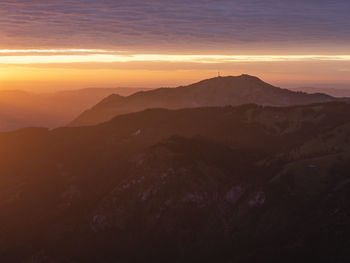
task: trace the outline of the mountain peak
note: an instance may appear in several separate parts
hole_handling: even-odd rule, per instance
[[[199,82],[199,83],[211,82],[229,82],[238,81],[253,82],[257,82],[266,83],[259,78],[258,77],[246,74],[240,74],[242,75],[234,76],[230,75],[226,76],[220,76],[204,80]]]
[[[241,75],[237,77],[237,78],[249,80],[257,80],[262,81],[261,79],[255,76],[247,74],[241,74]]]

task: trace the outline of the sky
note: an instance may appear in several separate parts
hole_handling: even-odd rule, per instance
[[[296,86],[326,84],[342,85],[350,83],[350,20],[347,16],[350,12],[350,1],[346,0],[174,0],[98,0],[1,0],[0,5],[0,89],[21,89],[37,91],[45,91],[91,87],[106,87],[129,86],[145,87],[176,86],[216,76],[219,70],[222,75],[239,75],[244,73],[258,76],[267,81],[280,86]]]

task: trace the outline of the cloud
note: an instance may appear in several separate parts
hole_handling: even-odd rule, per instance
[[[220,49],[271,48],[280,48],[294,46],[320,44],[328,45],[332,43],[347,44],[350,39],[350,21],[348,17],[350,10],[350,3],[346,0],[293,0],[184,0],[151,0],[147,1],[135,0],[131,1],[119,0],[54,0],[2,0],[0,4],[0,48],[75,47],[138,50],[192,50],[199,49],[216,50]]]

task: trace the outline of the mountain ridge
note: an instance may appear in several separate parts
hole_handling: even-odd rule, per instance
[[[176,88],[161,88],[148,91],[141,91],[126,97],[123,97],[111,95],[84,112],[71,122],[68,126],[81,126],[92,125],[107,121],[117,115],[143,110],[149,108],[165,108],[174,109],[213,106],[223,106],[230,105],[234,106],[252,103],[271,106],[287,106],[336,101],[340,100],[325,94],[310,94],[283,89],[269,84],[254,76],[243,74],[239,76],[231,76],[211,78],[194,83],[187,86],[180,86]]]

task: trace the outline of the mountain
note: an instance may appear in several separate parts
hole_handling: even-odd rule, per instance
[[[111,95],[103,100],[95,106],[83,113],[70,123],[70,126],[81,126],[92,125],[107,121],[118,115],[143,110],[149,108],[163,108],[174,109],[198,107],[213,106],[239,105],[251,103],[274,106],[285,106],[307,104],[321,102],[327,102],[337,100],[325,94],[308,94],[300,92],[295,92],[285,89],[278,88],[262,81],[259,78],[247,75],[242,75],[237,77],[220,77],[204,80],[188,86],[184,86],[176,88],[163,88],[136,93],[130,96],[125,97],[118,95]]]
[[[0,134],[0,208],[0,262],[243,262],[348,262],[350,258],[349,248],[350,184],[350,104],[337,102],[277,108],[252,104],[239,106],[193,108],[176,110],[154,109],[118,116],[100,125],[84,127],[65,127],[52,130],[33,128]]]
[[[15,90],[7,91],[0,91],[0,131],[4,131],[13,130],[26,127],[41,126],[52,128],[64,125],[87,108],[95,104],[106,96],[116,93],[126,96],[144,89],[136,88],[89,88],[80,90],[64,91],[53,93],[35,93]]]

